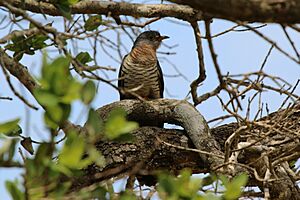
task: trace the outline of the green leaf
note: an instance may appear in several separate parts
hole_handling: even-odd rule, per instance
[[[238,198],[239,197],[240,197],[242,190],[241,192],[241,187],[245,186],[248,180],[248,176],[245,174],[241,174],[233,178],[233,180],[225,184],[224,185],[226,189],[224,196],[226,200],[233,200]]]
[[[202,184],[201,182],[202,187],[205,186],[211,185],[215,180],[216,182],[216,176],[210,174],[209,176],[205,177],[202,179]]]
[[[96,15],[92,16],[85,22],[84,27],[86,31],[92,31],[98,28],[102,23],[102,16],[100,15]]]
[[[43,89],[37,89],[35,90],[34,91],[34,95],[37,100],[41,105],[46,106],[55,106],[57,105],[59,101],[58,97],[49,91],[47,91]]]
[[[86,165],[86,163],[83,164],[82,161],[82,157],[84,153],[85,147],[85,142],[83,138],[76,134],[78,134],[79,133],[71,132],[67,134],[67,139],[59,156],[59,163],[67,167],[75,169],[80,169]]]
[[[120,197],[119,200],[130,200],[137,199],[137,197],[134,193],[127,190],[125,191],[120,193]]]
[[[11,51],[15,51],[13,55],[15,59],[20,60],[23,56],[25,54],[34,55],[36,50],[41,49],[47,46],[48,45],[44,42],[47,40],[48,40],[48,36],[41,34],[37,34],[39,33],[35,34],[25,37],[25,35],[18,36],[11,39],[12,43],[5,46],[5,48]]]
[[[77,3],[79,0],[68,0],[69,5],[73,5]]]
[[[81,93],[81,99],[84,104],[90,104],[94,98],[96,93],[96,87],[93,81],[90,80],[88,81],[83,85]]]
[[[44,42],[49,39],[48,38],[48,37],[44,35],[40,34],[41,35],[35,35],[35,36],[31,38],[30,45],[34,50],[42,49],[43,48],[47,46],[48,45]]]
[[[60,98],[60,102],[62,103],[69,104],[73,102],[75,100],[80,98],[80,97],[82,86],[79,82],[72,80],[69,85],[67,90],[66,90],[64,95]]]
[[[29,25],[29,29],[35,28],[36,26],[32,23],[30,21]]]
[[[47,114],[44,114],[44,121],[48,128],[53,129],[51,130],[56,130],[58,128],[58,124],[51,119]]]
[[[58,122],[63,122],[68,119],[69,116],[71,112],[71,105],[69,104],[65,104],[61,103],[59,106],[61,107],[63,111],[63,115],[61,120]]]
[[[58,124],[60,124],[58,123],[62,120],[63,116],[63,109],[61,107],[57,106],[48,106],[46,110],[45,115],[54,122]]]
[[[0,156],[1,156],[6,153],[7,153],[7,152],[10,148],[12,144],[13,139],[12,141],[12,139],[8,139],[4,140],[2,143],[1,141],[0,152]]]
[[[91,56],[90,56],[88,52],[80,52],[76,57],[76,58],[81,64],[85,65],[87,63],[92,61],[93,60]]]
[[[6,181],[5,184],[6,188],[10,194],[13,200],[23,200],[25,196],[22,191],[18,188],[18,184],[17,180],[13,181]]]
[[[35,165],[36,165],[35,168],[40,167],[45,164],[45,160],[51,161],[52,159],[53,148],[52,147],[49,143],[42,143],[38,148],[36,154],[35,159],[34,157]],[[34,168],[33,169],[34,171]]]
[[[67,120],[70,114],[71,110],[71,106],[70,104],[66,104],[60,103],[56,106],[47,106],[45,110],[47,111],[44,114],[44,120],[46,124],[49,128],[56,129],[56,128]]]
[[[229,180],[225,175],[221,175],[219,178],[222,182],[225,187],[231,182]]]
[[[65,85],[62,85],[67,83],[68,85],[70,74],[69,69],[70,63],[70,59],[63,57],[59,57],[55,59],[52,63],[48,63],[46,59],[46,55],[45,54],[43,59],[42,74],[42,79],[50,85],[54,90],[55,93],[56,91],[53,85],[51,84],[57,84],[54,82],[58,82],[57,87],[59,87],[60,91],[65,91]]]
[[[70,114],[71,110],[71,106],[70,104],[66,104],[60,103],[56,106],[48,107],[47,106],[45,115],[54,122],[59,125],[65,121],[66,120],[67,120]]]
[[[22,130],[20,126],[18,124],[17,127],[13,130],[6,133],[4,134],[9,137],[14,137],[19,136],[22,132]]]
[[[158,193],[160,198],[163,199],[185,199],[198,200],[202,199],[199,193],[199,191],[201,184],[201,179],[197,178],[191,177],[191,171],[189,170],[182,170],[179,176],[177,177],[172,176],[166,173],[162,173],[158,175],[159,184],[158,185]]]
[[[126,112],[122,109],[114,109],[110,114],[106,123],[105,124],[105,132],[106,136],[110,139],[115,139],[122,135],[122,134],[126,134],[138,128],[138,124],[137,122],[127,121],[126,116]]]
[[[90,195],[89,199],[107,199],[107,190],[103,187],[99,186],[95,186],[97,187],[92,191],[91,191],[89,195]],[[82,192],[86,194],[86,190],[84,189],[82,189]]]
[[[54,164],[56,165],[51,165],[51,168],[55,171],[59,172],[63,174],[65,174],[65,175],[70,177],[74,175],[72,172],[72,170],[65,166],[61,164]]]
[[[87,130],[89,135],[90,135],[89,139],[94,140],[102,136],[103,128],[103,123],[102,121],[95,110],[91,109],[90,108],[88,115],[88,119],[85,125],[85,127]]]
[[[14,155],[15,155],[16,145],[19,140],[20,139],[12,139],[10,146],[8,150],[8,159],[9,161],[13,159]]]
[[[66,182],[62,182],[58,184],[57,185],[54,191],[55,192],[50,193],[48,199],[65,199],[65,197],[69,190],[72,185],[72,182],[70,181],[68,182],[64,181]]]
[[[34,152],[32,144],[32,141],[30,137],[27,137],[25,138],[20,142],[23,147],[24,147],[32,156]]]
[[[201,179],[191,177],[191,171],[189,170],[182,170],[182,171],[180,174],[180,175],[176,181],[176,185],[180,185],[177,190],[178,195],[183,198],[187,198],[192,199],[192,197],[196,195],[198,190],[199,190],[201,183]]]
[[[20,131],[20,126],[19,128],[18,124],[20,121],[20,119],[18,118],[13,120],[0,124],[0,133],[2,133],[8,136],[16,136],[20,134],[18,134]],[[14,135],[15,134],[17,135]]]
[[[55,5],[59,10],[63,16],[67,18],[69,20],[71,20],[71,12],[70,3],[69,5],[68,0],[60,0],[59,3],[55,4]]]
[[[11,51],[18,51],[19,49],[19,47],[17,45],[13,44],[9,44],[4,47],[4,48]]]
[[[45,54],[44,54],[43,58],[42,77],[40,81],[42,85],[42,89],[38,89],[34,91],[34,93],[38,101],[43,105],[49,107],[49,113],[52,107],[59,107],[57,106],[63,107],[62,104],[71,104],[74,100],[79,98],[80,96],[82,85],[72,77],[69,69],[70,63],[70,59],[63,57],[56,58],[52,63],[48,63]],[[54,121],[58,122],[56,117],[52,117]],[[48,118],[51,118],[51,113]],[[57,109],[59,108],[54,108]]]
[[[94,147],[96,146],[89,146],[87,149],[87,150],[89,157],[91,160],[92,161],[97,165],[101,167],[103,167],[105,164],[105,157]]]
[[[15,44],[19,42],[22,42],[26,39],[24,35],[19,35],[21,36],[15,36],[11,39],[14,44],[15,42]],[[21,31],[17,31],[15,32],[19,32]]]
[[[72,83],[72,79],[73,80],[70,74],[69,68],[70,64],[70,59],[64,57],[60,57],[56,59],[50,64],[50,65],[46,67],[45,72],[49,72],[49,74],[43,75],[43,79],[45,76],[47,81],[51,87],[51,90],[55,95],[60,96],[64,96],[64,95]]]
[[[170,176],[165,174],[160,174],[159,176],[159,180],[158,191],[160,195],[161,198],[171,196],[175,193],[176,193],[177,187],[175,184],[176,184],[174,180],[175,179]]]

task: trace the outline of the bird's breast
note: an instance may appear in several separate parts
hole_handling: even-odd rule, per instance
[[[139,95],[143,97],[148,97],[154,93],[159,93],[159,72],[157,67],[157,63],[156,59],[155,62],[151,60],[146,61],[142,62],[134,62],[134,59],[129,55],[124,59],[122,70],[123,70],[122,74],[124,75],[124,88],[127,89],[133,89],[134,92]]]
[[[141,45],[143,46],[138,46],[132,49],[132,50],[129,55],[129,59],[131,59],[131,62],[138,63],[142,63],[140,64],[146,63],[144,64],[148,65],[152,63],[154,64],[157,62],[156,51],[152,46],[148,45]]]

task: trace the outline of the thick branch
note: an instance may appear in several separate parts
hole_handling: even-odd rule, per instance
[[[30,74],[25,66],[16,61],[11,57],[0,47],[0,58],[5,68],[22,83],[32,94],[33,92],[33,90],[38,86],[36,82],[32,76]]]
[[[300,0],[236,0],[191,0],[187,1],[183,0],[169,0],[175,3],[188,5],[195,9],[200,10],[207,16],[214,18],[218,18],[227,19],[233,21],[261,22],[288,23],[286,24],[299,23],[300,21]]]
[[[159,142],[156,137],[163,141],[179,146],[186,147],[194,147],[192,143],[185,135],[183,131],[177,130],[169,130],[152,127],[142,127],[132,133],[134,137],[135,142],[131,143],[127,142],[111,142],[105,141],[99,142],[96,146],[102,153],[106,160],[106,164],[104,168],[101,168],[94,165],[85,170],[85,175],[78,180],[75,181],[74,187],[81,187],[85,186],[114,177],[120,177],[131,174],[144,175],[155,174],[157,170],[167,170],[176,174],[180,170],[184,168],[189,168],[195,173],[205,173],[209,172],[209,167],[203,162],[198,153],[185,150],[180,150],[173,147],[170,147]]]
[[[166,123],[175,124],[183,127],[185,130],[188,136],[198,150],[208,152],[212,154],[218,155],[222,157],[222,153],[219,149],[218,145],[213,137],[211,135],[207,123],[201,114],[188,102],[170,99],[161,99],[157,100],[151,101],[144,103],[140,101],[128,100],[113,103],[103,107],[98,110],[100,117],[105,120],[110,111],[117,107],[121,107],[126,110],[129,120],[139,121],[142,124],[149,124],[149,122],[153,121],[153,124],[158,123]],[[215,167],[221,164],[223,160],[218,157],[212,155],[202,154],[200,152],[200,156],[210,167]]]
[[[105,180],[112,177],[122,177],[126,175],[136,174],[141,175],[153,174],[157,169],[168,170],[176,174],[181,169],[186,167],[192,169],[193,173],[206,172],[216,172],[215,164],[220,164],[223,166],[232,165],[241,167],[243,169],[234,168],[236,174],[242,171],[249,173],[250,177],[249,186],[255,186],[264,187],[267,185],[270,190],[272,198],[279,197],[279,199],[296,199],[299,195],[298,186],[295,186],[289,170],[286,170],[282,167],[290,168],[283,163],[297,158],[289,156],[292,152],[296,152],[300,150],[299,139],[298,137],[300,128],[299,119],[300,104],[285,110],[279,111],[257,121],[247,130],[242,131],[239,138],[234,142],[239,144],[237,149],[231,150],[238,153],[237,160],[230,163],[223,163],[224,149],[225,142],[230,135],[236,131],[239,126],[235,123],[225,125],[206,131],[206,126],[202,118],[195,117],[196,112],[194,112],[191,105],[184,101],[171,100],[165,99],[161,99],[148,102],[143,102],[136,100],[125,100],[107,105],[97,110],[101,118],[105,120],[111,110],[117,107],[123,107],[127,112],[130,120],[143,121],[143,120],[161,122],[166,122],[178,124],[184,127],[187,132],[176,130],[169,130],[152,127],[143,127],[133,132],[135,139],[133,143],[122,143],[106,141],[101,141],[97,144],[97,148],[102,152],[106,159],[106,166],[100,168],[93,165],[88,168],[84,177],[77,180],[75,187],[83,187],[93,183]],[[273,174],[269,179],[264,179],[266,172],[270,167],[271,162]],[[190,148],[196,148],[204,153],[200,153],[196,151],[191,151]],[[269,163],[265,163],[264,159],[267,155],[269,159]],[[227,173],[225,170],[221,173]]]
[[[93,14],[116,15],[123,15],[137,17],[144,17],[148,18],[157,17],[172,17],[189,21],[193,20],[198,21],[203,19],[202,13],[205,13],[205,17],[227,19],[233,21],[262,22],[270,22],[287,24],[300,23],[300,0],[258,0],[254,1],[244,0],[237,0],[233,1],[229,0],[194,0],[190,1],[176,0],[169,0],[175,3],[182,4],[187,4],[193,8],[181,5],[165,4],[140,4],[120,2],[102,1],[82,1],[72,6],[72,14]],[[48,3],[31,0],[11,0],[12,4],[16,7],[22,8],[29,11],[37,13],[41,13],[53,16],[62,16],[61,12],[54,6]],[[0,5],[4,6],[1,2],[5,0],[0,0]]]
[[[92,14],[117,15],[124,15],[136,17],[144,17],[148,18],[157,17],[172,17],[189,21],[190,19],[197,20],[201,20],[202,18],[201,12],[195,10],[187,6],[168,4],[169,5],[161,4],[141,4],[120,2],[104,1],[81,1],[71,7],[73,14]],[[37,13],[41,13],[53,16],[62,16],[62,13],[52,4],[43,2],[39,2],[34,0],[11,0],[12,5],[19,8],[33,12]],[[0,6],[4,4],[1,2],[5,0],[0,0]]]

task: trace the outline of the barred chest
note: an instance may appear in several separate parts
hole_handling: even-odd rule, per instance
[[[157,62],[156,58],[154,59],[148,59],[144,58],[136,59],[131,55],[129,54],[125,59],[123,63],[123,69],[122,67],[124,78],[124,88],[131,91],[144,98],[160,98],[159,76],[159,72],[157,66]]]

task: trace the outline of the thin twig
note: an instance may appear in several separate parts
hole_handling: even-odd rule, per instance
[[[266,41],[272,45],[274,45],[275,48],[280,52],[286,56],[290,59],[298,64],[300,64],[300,61],[293,57],[288,53],[276,44],[276,42],[275,42],[257,30],[250,26],[249,25],[238,22],[238,24],[247,28],[248,28],[259,36]]]
[[[6,80],[12,92],[22,101],[28,106],[33,109],[35,110],[39,110],[37,109],[39,108],[30,103],[20,94],[16,91],[12,83],[11,82],[10,77],[8,73],[4,67],[4,63],[2,59],[1,60],[1,65],[0,63],[3,72],[6,78]]]
[[[197,91],[198,85],[203,82],[206,78],[205,65],[204,66],[203,49],[201,39],[201,34],[197,21],[192,21],[190,23],[193,29],[197,47],[197,52],[199,64],[199,75],[197,79],[193,81],[190,85],[191,89],[191,94],[193,99],[194,105],[198,105],[200,102],[198,98]]]
[[[158,141],[163,144],[168,146],[183,150],[195,152],[206,155],[214,156],[219,158],[224,159],[224,157],[217,154],[212,153],[196,149],[194,149],[186,147],[179,146],[171,144],[162,140],[157,136],[155,136]]]
[[[299,60],[300,62],[300,56],[296,47],[293,41],[287,31],[285,26],[281,25],[282,28],[287,38],[293,49]]]
[[[0,97],[0,100],[7,100],[12,101],[14,99],[10,97]]]

